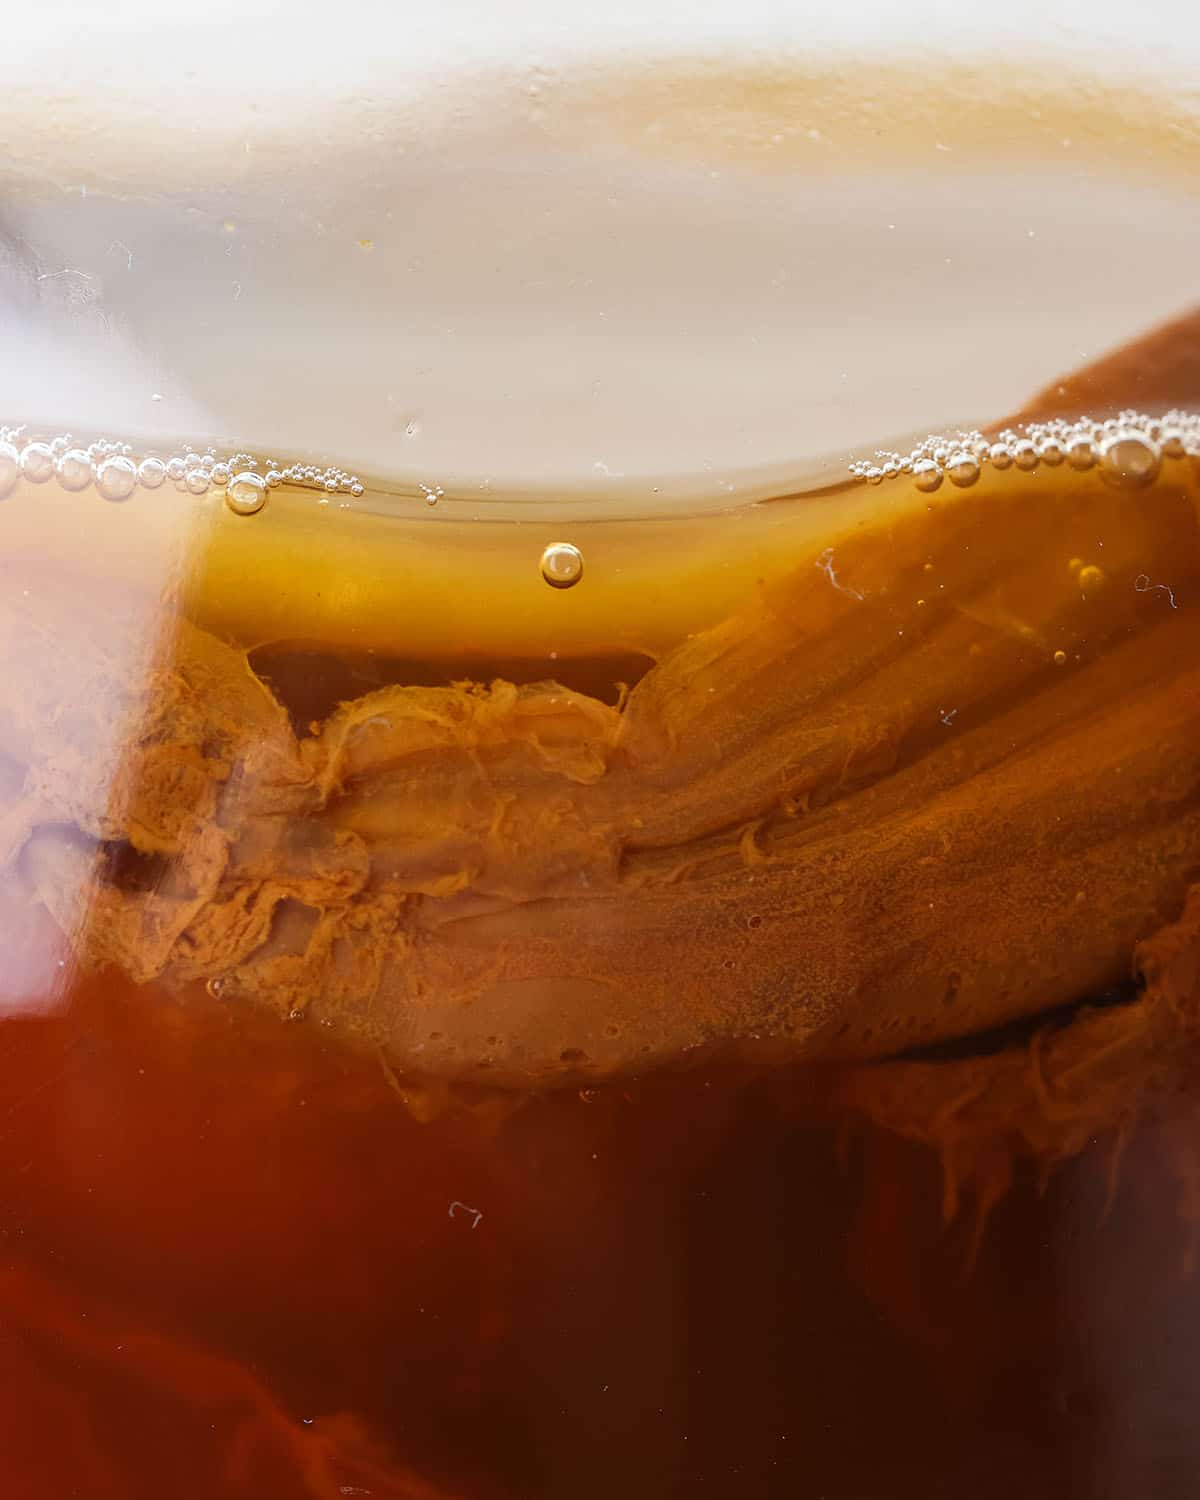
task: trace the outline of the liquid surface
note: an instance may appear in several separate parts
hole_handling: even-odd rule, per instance
[[[351,6],[336,42],[320,28],[275,25],[260,3],[234,59],[213,11],[174,20],[169,36],[132,18],[97,31],[88,15],[51,37],[38,16],[16,29],[9,154],[0,168],[0,290],[11,355],[0,375],[0,413],[132,439],[244,446],[479,495],[584,493],[648,506],[679,494],[745,496],[748,474],[786,477],[820,461],[828,480],[876,439],[994,418],[1046,382],[1192,302],[1198,215],[1189,145],[1197,133],[1187,51],[1195,23],[1173,12],[1116,45],[1097,5],[1071,31],[1039,13],[1035,35],[1004,44],[996,16],[964,58],[942,7],[926,26],[911,7],[896,24],[853,3],[824,18],[672,6],[670,16],[586,18],[524,4],[497,33],[475,6],[390,32]]]

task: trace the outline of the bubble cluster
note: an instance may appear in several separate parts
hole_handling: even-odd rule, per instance
[[[1078,472],[1095,468],[1104,481],[1120,489],[1138,489],[1152,484],[1160,472],[1164,461],[1200,456],[1200,414],[1173,409],[1156,418],[1129,409],[1101,422],[1086,418],[1070,421],[1059,419],[1006,429],[990,437],[975,429],[927,437],[907,454],[878,450],[873,461],[855,461],[849,471],[869,485],[902,475],[910,477],[917,490],[931,494],[945,482],[963,489],[976,483],[986,465],[1001,471],[1014,467],[1026,472],[1065,464]]]
[[[268,490],[284,484],[316,491],[322,500],[339,493],[361,498],[366,489],[358,477],[336,466],[301,464],[282,465],[241,452],[222,459],[212,447],[200,452],[189,446],[165,454],[153,453],[137,456],[130,444],[101,438],[82,446],[69,433],[48,439],[30,434],[26,427],[0,427],[0,498],[9,493],[21,478],[38,486],[53,480],[64,490],[78,493],[93,486],[100,497],[115,504],[132,498],[139,490],[154,491],[170,482],[179,493],[200,497],[212,491],[223,492],[230,511],[247,516],[263,508]]]

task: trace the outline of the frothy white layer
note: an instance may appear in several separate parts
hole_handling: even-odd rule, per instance
[[[1047,19],[1041,6],[845,5],[822,17],[772,3],[593,7],[456,3],[417,10],[353,3],[322,10],[220,1],[189,13],[136,3],[113,14],[51,3],[9,27],[0,279],[7,356],[0,367],[0,408],[58,428],[119,431],[150,443],[248,444],[435,486],[619,491],[652,475],[699,474],[703,488],[739,488],[746,473],[828,455],[831,476],[874,435],[982,419],[1194,300],[1200,231],[1189,93],[1171,82],[1200,56],[1200,20],[1102,4]]]

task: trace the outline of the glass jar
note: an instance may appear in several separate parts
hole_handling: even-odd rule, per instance
[[[748,4],[289,7],[46,6],[9,26],[0,275],[7,356],[0,368],[0,653],[0,1119],[5,1484],[21,1494],[536,1496],[1134,1496],[1181,1493],[1195,1467],[1192,1250],[1200,845],[1200,331],[1195,298],[1198,22],[1176,8],[841,4],[826,15]]]

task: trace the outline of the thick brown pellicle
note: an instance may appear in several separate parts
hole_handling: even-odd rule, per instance
[[[1054,1016],[1032,1030],[1027,1042],[980,1049],[975,1056],[889,1062],[848,1071],[839,1088],[843,1101],[875,1123],[933,1146],[942,1156],[948,1216],[958,1211],[962,1190],[973,1192],[982,1216],[1011,1176],[1014,1161],[1027,1158],[1043,1176],[1099,1140],[1111,1151],[1110,1193],[1115,1192],[1124,1144],[1136,1128],[1156,1131],[1158,1149],[1178,1176],[1181,1212],[1200,1236],[1200,1180],[1195,1171],[1191,1139],[1180,1141],[1180,1115],[1190,1129],[1194,1113],[1187,1101],[1187,1087],[1197,1065],[1197,1023],[1200,1018],[1200,885],[1192,884],[1177,921],[1147,922],[1129,965],[1141,988],[1133,1001],[1115,1008],[1082,1005],[1068,1017]],[[1089,412],[1101,417],[1144,404],[1193,409],[1200,400],[1200,309],[1176,318],[1039,392],[1009,422],[1025,422]],[[1126,870],[1113,868],[1107,880],[1117,900]],[[1157,589],[1172,610],[1181,604],[1173,592]],[[1134,586],[1149,591],[1155,579],[1142,573]],[[1188,870],[1193,881],[1200,873],[1200,859]],[[1150,806],[1161,805],[1161,793],[1152,793]]]
[[[295,1016],[310,1012],[349,1036],[383,1046],[403,1068],[526,1084],[709,1053],[865,1058],[975,1031],[1100,990],[1126,975],[1134,945],[1178,915],[1200,846],[1200,554],[1192,461],[1178,459],[1148,489],[1115,489],[1094,471],[988,474],[975,488],[922,495],[901,479],[882,491],[870,517],[797,546],[789,565],[723,620],[665,650],[618,707],[550,682],[385,687],[342,706],[301,738],[242,650],[148,604],[101,610],[84,580],[50,572],[4,594],[0,647],[9,688],[0,720],[0,751],[14,768],[3,814],[7,855],[92,963],[114,963],[139,981],[199,982]]]
[[[1196,1170],[1194,1146],[1195,1106],[1188,1095],[1200,1058],[1200,886],[1192,886],[1182,916],[1137,947],[1134,964],[1144,987],[1136,1001],[1114,1006],[1082,1006],[1068,1018],[1053,1018],[1032,1031],[1027,1041],[955,1059],[900,1060],[847,1070],[837,1087],[842,1102],[877,1125],[933,1147],[942,1158],[945,1216],[949,1220],[959,1212],[964,1195],[971,1194],[981,1217],[1008,1186],[1015,1161],[1031,1161],[1042,1176],[1101,1141],[1110,1153],[1109,1198],[1117,1191],[1123,1146],[1136,1128],[1156,1131],[1159,1153],[1178,1178],[1180,1210],[1194,1233],[1192,1256],[1200,1242],[1200,1174]]]

